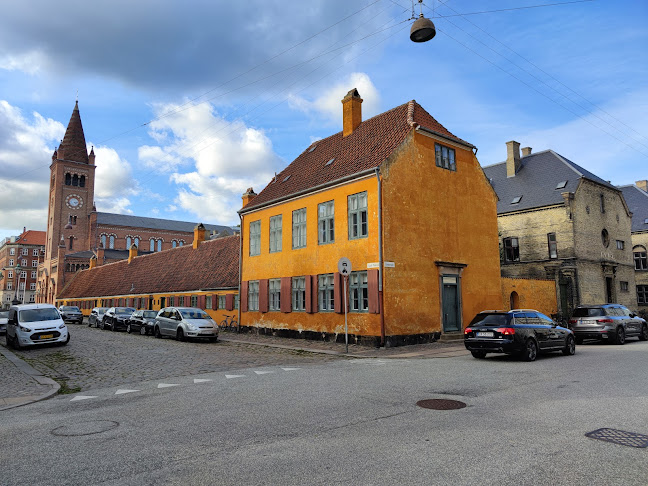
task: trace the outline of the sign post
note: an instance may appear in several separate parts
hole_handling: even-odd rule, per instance
[[[342,257],[338,263],[338,269],[343,278],[344,283],[343,287],[344,297],[345,328],[345,342],[346,352],[348,355],[348,325],[347,318],[348,308],[347,303],[348,299],[347,294],[347,285],[349,276],[352,270],[352,265],[350,260],[346,257]]]

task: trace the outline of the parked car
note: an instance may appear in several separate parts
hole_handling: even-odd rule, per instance
[[[59,306],[59,312],[64,322],[75,322],[78,324],[82,324],[83,320],[83,315],[79,307],[73,306]]]
[[[94,307],[91,312],[88,318],[88,326],[90,327],[94,325],[99,328],[102,321],[105,313],[109,308],[107,307]]]
[[[175,307],[167,307],[160,310],[155,320],[154,334],[157,339],[163,336],[172,336],[181,341],[187,338],[207,338],[212,342],[216,341],[218,337],[218,326],[205,311],[197,308]]]
[[[153,334],[155,319],[159,311],[139,309],[135,311],[127,322],[126,331],[129,333],[134,332],[138,332],[142,335]]]
[[[638,316],[623,305],[615,304],[604,304],[600,305],[580,306],[575,309],[572,317],[569,321],[570,327],[574,333],[577,344],[581,344],[584,339],[595,339],[621,345],[625,343],[627,337],[637,337],[643,341],[648,340],[648,325],[645,320]]]
[[[7,344],[17,349],[42,344],[50,343],[67,344],[71,338],[66,325],[56,307],[50,304],[22,304],[10,307],[6,335]]]
[[[9,311],[7,310],[0,310],[0,334],[4,334],[6,333],[8,317],[9,315]]]
[[[117,331],[120,329],[126,329],[127,323],[135,309],[130,307],[110,307],[105,313],[101,322],[101,329],[109,329],[113,331]]]
[[[537,311],[529,309],[516,309],[509,311],[484,311],[479,313],[465,330],[464,335],[464,342],[466,347],[475,358],[482,359],[489,353],[519,354],[526,361],[534,361],[539,352],[561,351],[566,355],[574,355],[576,342],[572,331],[558,325],[547,316]]]

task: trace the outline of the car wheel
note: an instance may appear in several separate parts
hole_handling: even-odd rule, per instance
[[[641,333],[639,335],[639,340],[642,341],[647,341],[648,339],[648,325],[646,324],[644,324],[641,329]]]
[[[14,349],[19,351],[22,347],[19,342],[17,335],[15,335],[12,341],[12,346]]]
[[[92,323],[89,319],[88,322],[88,327],[92,327]]]
[[[525,347],[523,353],[523,359],[528,362],[535,361],[537,357],[537,345],[534,339],[528,339],[525,344]]]
[[[143,336],[147,334],[146,328],[145,326],[141,326],[140,329],[140,335],[144,335]]]
[[[184,341],[185,339],[184,333],[182,328],[181,327],[177,329],[176,339],[179,341]]]
[[[115,324],[114,320],[111,325],[111,331],[113,332],[117,332],[116,322]]]
[[[483,359],[485,358],[487,353],[483,351],[471,351],[472,356],[475,358],[479,359]]]
[[[128,334],[130,334],[132,330],[131,331],[131,327],[130,322],[127,326],[126,330]]]
[[[576,337],[575,340],[576,344],[579,345],[583,344],[583,338],[581,337]]]
[[[158,326],[155,326],[154,332],[155,338],[161,339],[162,337]]]
[[[98,324],[98,328],[99,326],[101,330],[104,330],[105,328],[105,324],[103,320],[102,319],[100,326]]]
[[[621,345],[625,344],[625,333],[623,328],[618,328],[616,332],[616,335],[614,340],[614,344]]]
[[[568,336],[567,339],[565,348],[562,351],[564,355],[574,355],[575,353],[576,346],[576,342],[573,336]]]
[[[67,340],[59,344],[62,346],[64,346],[68,344],[70,340],[70,333],[68,331]]]

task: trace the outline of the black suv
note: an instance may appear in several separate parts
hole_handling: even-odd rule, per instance
[[[485,358],[487,353],[495,353],[518,354],[526,361],[535,361],[538,352],[561,351],[566,355],[575,355],[575,339],[571,330],[559,326],[547,316],[537,311],[528,309],[517,309],[509,311],[502,311],[496,310],[479,312],[464,332],[464,342],[466,347],[475,358],[481,359]]]
[[[648,325],[645,320],[639,317],[623,305],[615,304],[604,304],[600,305],[580,306],[575,309],[572,317],[569,321],[570,327],[574,333],[577,343],[581,344],[584,339],[595,339],[621,345],[625,343],[627,337],[637,337],[642,341],[648,340]]]
[[[75,306],[62,306],[59,308],[59,312],[64,322],[75,322],[78,324],[82,324],[83,320],[83,315],[79,308]]]

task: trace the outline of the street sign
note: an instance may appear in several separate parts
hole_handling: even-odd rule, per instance
[[[338,265],[338,270],[340,274],[346,277],[348,277],[352,271],[352,267],[351,262],[348,258],[344,257],[343,257],[339,260]]]

